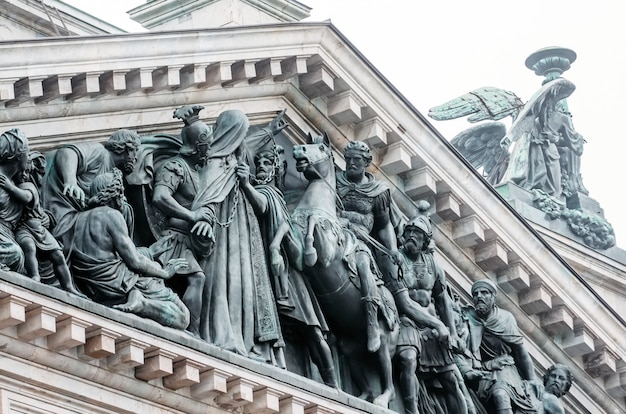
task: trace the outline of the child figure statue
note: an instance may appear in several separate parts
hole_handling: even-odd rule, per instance
[[[0,185],[17,203],[21,203],[24,207],[22,215],[15,232],[16,240],[24,252],[25,260],[24,266],[28,277],[36,281],[41,281],[41,277],[39,272],[38,255],[43,259],[51,260],[54,272],[63,289],[80,297],[88,298],[76,288],[59,243],[52,235],[48,229],[50,225],[50,218],[41,206],[39,190],[41,186],[41,181],[45,172],[46,162],[44,155],[36,151],[30,151],[28,166],[24,172],[16,177],[17,185],[5,176],[0,176]]]

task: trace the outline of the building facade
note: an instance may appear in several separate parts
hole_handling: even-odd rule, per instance
[[[331,23],[302,23],[310,9],[295,0],[156,0],[128,12],[149,31],[129,34],[58,1],[2,0],[0,16],[5,31],[0,32],[0,126],[3,132],[17,127],[27,135],[31,148],[44,152],[69,142],[102,142],[117,129],[130,128],[142,135],[180,132],[180,124],[170,116],[174,108],[191,104],[203,104],[202,120],[211,125],[224,109],[243,110],[253,126],[267,125],[282,109],[289,124],[282,137],[286,146],[302,143],[308,134],[327,133],[335,150],[336,165],[344,168],[341,151],[350,141],[365,141],[373,151],[372,174],[390,184],[394,199],[406,217],[416,215],[416,200],[429,200],[435,229],[436,255],[454,292],[467,304],[472,282],[487,277],[499,286],[498,305],[515,316],[539,376],[554,362],[570,366],[575,380],[563,403],[569,413],[626,413],[626,377],[626,254],[616,247],[601,252],[582,244],[565,229],[556,229],[523,200],[524,191],[514,186],[497,192]],[[349,394],[323,385],[311,373],[283,370],[234,354],[159,325],[80,298],[12,272],[0,271],[0,412],[75,413],[331,413],[388,412]]]

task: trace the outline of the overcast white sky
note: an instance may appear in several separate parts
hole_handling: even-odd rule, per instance
[[[619,247],[626,247],[626,218],[624,212],[623,182],[626,177],[626,137],[622,125],[626,116],[626,25],[623,21],[623,2],[615,0],[576,1],[566,0],[527,0],[523,2],[510,2],[499,0],[437,0],[431,1],[395,0],[299,0],[314,9],[308,21],[331,21],[417,109],[426,115],[429,108],[482,86],[493,86],[513,91],[525,102],[541,86],[541,79],[523,65],[526,57],[538,49],[550,46],[562,46],[574,50],[579,56],[565,76],[578,88],[568,100],[576,128],[587,140],[582,160],[583,180],[592,197],[601,203],[607,219],[614,227]],[[137,31],[141,27],[129,19],[126,11],[145,3],[145,0],[63,0],[128,31]],[[471,125],[465,120],[440,122],[432,120],[433,125],[449,138]]]

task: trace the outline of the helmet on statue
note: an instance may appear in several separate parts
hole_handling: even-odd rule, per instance
[[[199,120],[199,113],[204,107],[200,105],[184,106],[174,111],[174,117],[183,120],[184,126],[181,131],[182,146],[179,152],[184,155],[197,155],[201,158],[205,158],[213,138],[213,131],[211,127]]]
[[[428,209],[430,208],[430,204],[424,200],[420,200],[417,204],[418,211],[417,215],[410,219],[404,227],[405,229],[408,227],[414,227],[418,229],[424,233],[429,239],[432,238],[432,222],[430,218],[427,214]]]

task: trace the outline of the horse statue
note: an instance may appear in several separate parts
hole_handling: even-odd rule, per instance
[[[306,275],[333,332],[338,339],[339,349],[346,358],[354,381],[361,391],[360,397],[380,406],[388,407],[389,402],[395,395],[392,376],[392,359],[394,355],[399,332],[398,314],[392,294],[383,286],[379,287],[383,305],[379,307],[378,316],[381,344],[377,351],[371,352],[367,350],[366,316],[358,283],[357,271],[369,271],[371,256],[362,252],[355,252],[356,238],[352,232],[342,227],[336,211],[336,196],[335,167],[327,135],[315,137],[309,136],[309,144],[294,146],[293,153],[297,171],[301,172],[308,181],[308,185],[291,216],[291,223],[282,223],[269,247],[272,269],[275,274],[281,274],[286,259]],[[366,371],[372,367],[380,377],[381,393],[375,397],[376,392],[372,384],[372,371]],[[285,246],[286,258],[282,258],[281,245]]]

